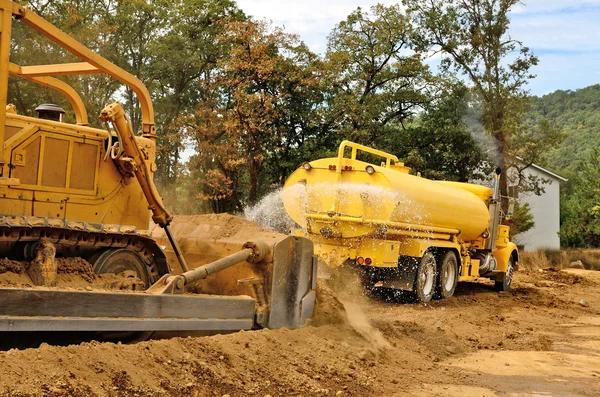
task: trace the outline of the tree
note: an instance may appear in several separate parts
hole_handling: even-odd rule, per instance
[[[600,176],[600,151],[596,150],[576,173],[567,173],[569,180],[561,186],[560,214],[561,218],[560,235],[561,245],[575,247],[600,247],[600,187],[598,183]]]
[[[294,122],[295,109],[297,93],[310,90],[317,85],[312,66],[315,57],[296,36],[284,33],[280,28],[271,29],[267,22],[250,21],[229,21],[219,38],[227,44],[228,54],[220,58],[217,64],[219,72],[209,84],[211,96],[202,100],[193,115],[183,118],[183,125],[194,141],[198,153],[191,166],[204,172],[203,197],[211,199],[214,211],[241,210],[246,201],[253,203],[259,198],[264,181],[263,168],[267,157],[298,133],[298,128],[303,124]],[[248,188],[247,197],[241,191],[242,183]]]
[[[488,170],[482,167],[487,157],[474,140],[467,125],[467,114],[469,110],[469,90],[463,83],[454,83],[442,90],[438,98],[424,106],[424,111],[408,123],[406,130],[397,130],[385,138],[385,145],[388,150],[402,158],[406,165],[430,179],[440,179],[466,182],[476,178],[483,179]]]
[[[508,180],[512,186],[518,186],[520,191],[530,191],[537,195],[544,193],[544,185],[550,181],[534,175],[530,175],[525,172],[527,168],[534,164],[541,166],[547,166],[549,153],[562,142],[566,136],[564,132],[555,125],[546,120],[542,120],[537,124],[529,125],[525,123],[518,129],[513,139],[508,165]]]
[[[170,5],[171,10],[167,16],[166,25],[161,28],[166,32],[149,43],[149,73],[152,80],[157,124],[158,168],[156,177],[159,184],[166,189],[171,189],[178,179],[180,167],[180,155],[184,137],[176,122],[179,116],[192,111],[202,98],[207,96],[208,84],[216,73],[218,59],[227,53],[224,42],[218,39],[225,25],[220,22],[225,19],[236,20],[243,20],[247,18],[232,0],[178,0]]]
[[[109,3],[94,0],[56,2],[52,1],[29,1],[27,5],[37,13],[93,50],[101,53],[108,48],[107,39],[112,30],[104,21],[110,10]],[[20,65],[36,65],[79,61],[73,56],[65,53],[57,46],[34,30],[22,23],[13,23],[11,61]],[[8,100],[16,105],[19,113],[34,116],[33,108],[42,103],[53,102],[62,106],[66,112],[65,121],[75,121],[69,104],[64,97],[56,92],[16,77],[10,76],[9,81],[9,91]],[[96,117],[118,88],[120,83],[105,75],[92,75],[88,76],[70,76],[63,78],[80,93],[89,114],[90,124],[99,126]]]
[[[411,27],[408,19],[398,5],[387,6],[377,5],[372,7],[370,13],[359,8],[337,25],[328,37],[328,44],[324,62],[324,78],[322,83],[325,94],[327,112],[325,116],[326,123],[342,137],[368,145],[378,142],[392,129],[396,129],[409,117],[430,100],[429,91],[432,87],[433,78],[422,61],[421,53],[413,51],[411,40]]]
[[[509,35],[509,13],[518,0],[403,0],[411,15],[416,27],[414,39],[422,51],[427,50],[442,54],[440,68],[442,72],[455,71],[464,75],[470,80],[476,93],[481,96],[483,104],[482,120],[487,134],[494,138],[497,151],[503,168],[507,168],[507,159],[505,155],[510,152],[510,144],[522,120],[527,93],[525,86],[528,80],[535,76],[530,72],[531,67],[537,65],[538,59],[526,46]],[[500,191],[503,198],[503,208],[506,212],[508,192],[507,173],[503,172],[500,183]]]
[[[515,201],[514,210],[510,230],[512,236],[525,232],[529,230],[535,226],[534,216],[531,213],[531,209],[530,204],[526,202],[520,203],[519,201]]]

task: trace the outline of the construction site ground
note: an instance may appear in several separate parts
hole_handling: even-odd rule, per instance
[[[563,270],[544,269],[519,271],[510,292],[497,293],[490,282],[459,284],[454,298],[425,304],[401,304],[368,298],[356,293],[354,284],[343,290],[353,293],[334,293],[321,282],[317,310],[311,326],[296,330],[280,329],[241,332],[225,335],[183,337],[126,344],[94,341],[65,346],[43,344],[37,348],[4,350],[0,352],[0,394],[7,396],[262,396],[599,396],[600,389],[600,272],[573,269]]]

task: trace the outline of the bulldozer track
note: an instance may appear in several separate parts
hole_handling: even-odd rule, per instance
[[[116,248],[125,248],[139,253],[144,260],[151,283],[155,281],[160,277],[170,271],[166,258],[162,250],[150,236],[148,230],[138,230],[133,226],[116,225],[69,221],[65,219],[31,216],[0,216],[0,253],[8,252],[18,244],[39,241],[48,241],[54,244],[62,256],[69,257],[87,257],[103,249]]]

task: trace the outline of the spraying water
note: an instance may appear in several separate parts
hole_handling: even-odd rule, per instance
[[[287,213],[284,207],[282,197],[282,189],[280,188],[270,193],[261,199],[259,202],[252,206],[245,208],[244,213],[244,217],[266,228],[280,233],[287,234],[289,233],[291,229],[297,226]]]

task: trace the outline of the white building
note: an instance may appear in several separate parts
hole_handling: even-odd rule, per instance
[[[545,192],[540,196],[530,193],[526,195],[522,194],[518,197],[521,203],[528,202],[534,219],[535,225],[532,229],[513,237],[513,242],[520,246],[523,246],[524,251],[534,251],[540,248],[545,248],[560,249],[559,233],[560,227],[560,197],[559,184],[568,180],[539,166],[533,164],[524,171],[525,175],[533,175],[550,181],[551,182],[543,185]]]

